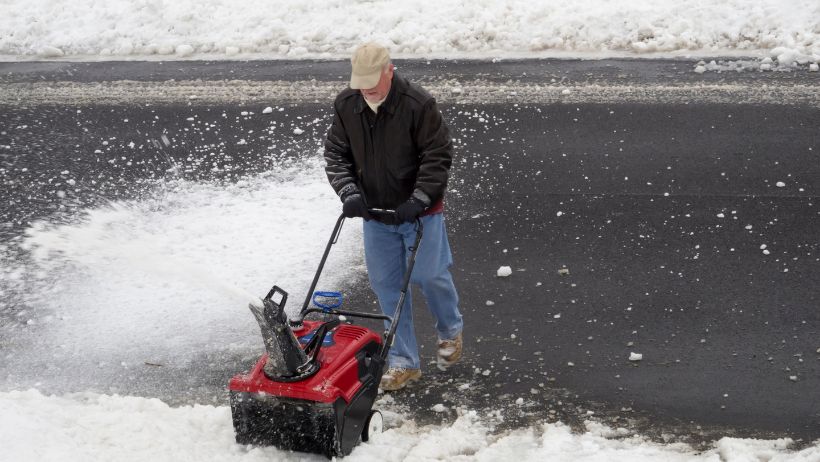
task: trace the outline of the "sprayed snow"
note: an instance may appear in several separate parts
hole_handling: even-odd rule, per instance
[[[157,56],[161,58],[312,58],[345,57],[362,41],[376,40],[389,45],[396,57],[477,56],[488,57],[556,55],[560,53],[602,55],[713,54],[718,53],[765,54],[783,63],[820,61],[820,33],[816,0],[783,1],[779,0],[719,0],[707,3],[697,0],[660,0],[652,2],[611,2],[607,0],[584,0],[577,2],[534,2],[519,0],[488,2],[436,1],[413,0],[400,3],[284,0],[273,6],[261,0],[222,1],[212,0],[171,2],[115,0],[102,3],[85,0],[57,3],[48,0],[10,0],[0,20],[0,54],[41,58],[79,56],[115,59]]]
[[[19,295],[34,326],[13,331],[22,343],[47,335],[57,348],[44,353],[37,348],[10,352],[6,358],[22,367],[36,356],[59,366],[62,354],[81,363],[75,366],[93,370],[101,363],[141,361],[168,357],[172,351],[174,360],[185,364],[205,351],[240,346],[251,353],[261,349],[260,335],[247,305],[266,293],[275,282],[290,293],[289,314],[297,313],[341,206],[325,180],[320,162],[316,158],[229,185],[178,181],[160,186],[145,199],[110,203],[107,207],[84,210],[80,218],[68,224],[37,222],[28,229],[20,245],[29,255],[23,259],[0,254],[4,279],[13,286],[9,290]],[[345,289],[356,276],[361,263],[360,227],[351,222],[346,227],[329,260],[319,288]]]
[[[63,397],[45,396],[35,390],[0,393],[0,438],[4,443],[0,461],[35,460],[83,461],[90,460],[143,461],[213,460],[226,461],[326,461],[323,456],[282,451],[269,447],[239,446],[234,441],[229,408],[203,405],[171,407],[156,399],[102,395],[87,393],[68,395]],[[573,433],[563,424],[548,424],[493,436],[476,412],[463,412],[451,425],[418,427],[412,420],[373,436],[369,442],[358,445],[346,460],[353,462],[383,462],[387,460],[491,461],[502,460],[534,461],[547,460],[570,461],[608,461],[612,460],[689,462],[700,461],[712,462],[765,460],[775,462],[817,460],[820,455],[820,444],[795,452],[788,449],[792,441],[787,439],[767,440],[724,438],[718,441],[713,449],[699,453],[682,444],[660,445],[638,436],[591,421],[587,421],[585,433]]]

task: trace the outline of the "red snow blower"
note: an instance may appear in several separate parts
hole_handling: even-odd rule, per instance
[[[266,351],[250,372],[234,376],[229,385],[232,416],[237,444],[272,445],[281,449],[324,454],[329,458],[348,455],[360,441],[366,441],[383,426],[381,412],[372,409],[405,298],[423,229],[418,219],[415,243],[411,247],[398,305],[392,318],[384,315],[342,310],[343,294],[336,292],[314,292],[332,245],[336,243],[345,219],[344,214],[338,218],[298,317],[289,321],[284,309],[289,294],[275,285],[261,302],[249,306],[260,326]],[[382,336],[367,328],[349,323],[348,317],[379,319],[389,322],[389,326]],[[305,320],[310,313],[322,313],[324,320]],[[371,213],[394,214],[394,211],[371,209]]]

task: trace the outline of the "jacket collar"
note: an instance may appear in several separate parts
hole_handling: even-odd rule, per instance
[[[399,95],[406,87],[406,81],[402,78],[394,71],[391,87],[389,92],[383,103],[379,106],[379,110],[385,110],[391,114],[394,114],[399,101]],[[363,97],[360,92],[357,92],[357,99],[354,108],[354,113],[358,114],[362,112],[367,105]]]

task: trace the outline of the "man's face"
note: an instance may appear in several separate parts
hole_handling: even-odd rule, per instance
[[[389,92],[393,76],[394,65],[392,63],[388,65],[387,70],[381,73],[380,79],[378,83],[375,87],[368,89],[360,89],[361,93],[366,100],[372,103],[376,103],[385,99]]]

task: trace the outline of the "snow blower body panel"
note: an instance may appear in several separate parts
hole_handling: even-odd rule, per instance
[[[382,343],[382,337],[371,330],[356,325],[342,324],[327,333],[324,338],[322,347],[317,356],[319,367],[317,372],[303,380],[291,382],[273,380],[266,375],[265,366],[268,362],[268,354],[264,354],[249,373],[236,375],[230,382],[229,387],[230,391],[261,393],[286,398],[308,400],[324,403],[333,403],[340,398],[349,403],[357,391],[370,374],[370,366]],[[324,323],[316,321],[304,321],[302,328],[294,332],[300,343],[305,344],[315,336],[317,331]]]

